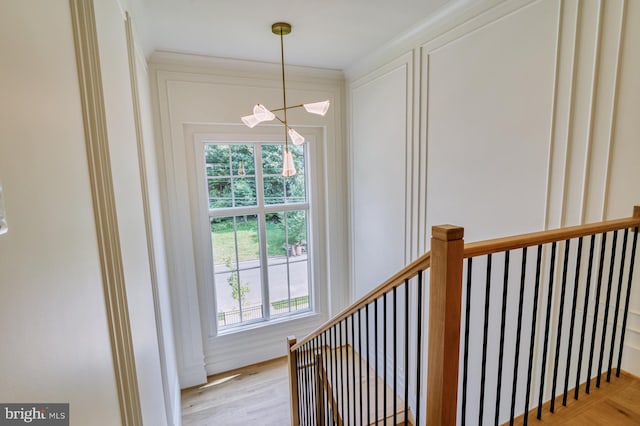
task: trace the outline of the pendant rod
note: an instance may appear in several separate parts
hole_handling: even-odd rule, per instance
[[[285,144],[285,152],[288,152],[288,135],[287,128],[288,130],[287,119],[287,115],[286,92],[285,79],[284,56],[283,33],[282,27],[280,28],[281,59],[282,78],[283,98],[284,122]]]

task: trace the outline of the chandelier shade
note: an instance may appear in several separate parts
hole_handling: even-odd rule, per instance
[[[262,105],[260,104],[256,104],[253,110],[255,118],[260,122],[269,121],[273,120],[275,118],[275,114]]]
[[[297,105],[289,107],[287,106],[285,76],[284,59],[284,51],[283,36],[291,33],[291,25],[283,22],[277,22],[272,25],[272,32],[280,37],[283,107],[271,110],[260,104],[256,104],[253,108],[253,114],[241,117],[241,120],[247,127],[252,128],[263,122],[270,121],[276,119],[282,123],[284,127],[285,145],[283,151],[283,164],[282,175],[287,177],[295,175],[297,173],[293,159],[292,154],[289,149],[289,138],[295,146],[302,145],[305,141],[304,137],[295,130],[288,126],[287,117],[287,110],[294,108],[298,108],[303,107],[307,112],[322,116],[326,114],[330,106],[330,100]],[[278,117],[274,112],[283,112],[283,118]]]
[[[261,122],[261,121],[256,118],[254,114],[242,117],[241,118],[242,122],[248,127],[251,128],[255,127],[255,126]]]
[[[282,175],[286,177],[293,176],[297,173],[294,162],[292,154],[287,148],[284,153],[283,168]]]
[[[303,144],[305,140],[303,136],[293,129],[290,128],[288,131],[288,134],[291,139],[292,143],[297,146]]]
[[[330,106],[330,102],[331,101],[327,100],[325,101],[306,104],[303,104],[304,109],[308,112],[314,114],[325,116]]]

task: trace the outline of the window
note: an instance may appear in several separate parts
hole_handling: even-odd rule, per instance
[[[309,250],[311,246],[309,238],[308,156],[306,146],[290,146],[298,174],[287,178],[281,175],[283,143],[206,142],[202,145],[208,198],[208,212],[213,258],[213,272],[215,292],[215,313],[219,331],[309,311],[312,307]]]

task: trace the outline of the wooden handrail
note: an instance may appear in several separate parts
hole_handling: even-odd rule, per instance
[[[420,272],[429,268],[431,264],[431,252],[427,252],[401,270],[386,281],[362,297],[333,318],[323,324],[297,343],[290,348],[290,351],[294,351],[351,315],[380,297],[385,293],[402,284],[408,279],[412,278]]]
[[[474,257],[532,246],[544,244],[622,229],[640,226],[640,206],[634,206],[633,217],[544,231],[488,240],[465,244],[463,258]],[[402,284],[407,279],[413,278],[419,272],[428,269],[431,264],[431,252],[429,251],[408,265],[399,272],[371,291],[337,315],[320,326],[289,349],[293,352],[322,333],[377,299],[385,293]]]
[[[532,233],[525,234],[471,243],[465,245],[464,252],[464,258],[469,258],[533,246],[555,242],[617,230],[640,226],[640,213],[635,213],[640,210],[637,206],[634,210],[634,216],[629,218],[601,222]]]

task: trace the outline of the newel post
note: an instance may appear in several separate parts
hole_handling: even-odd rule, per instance
[[[429,314],[427,398],[427,425],[456,426],[461,313],[463,257],[464,247],[464,228],[450,225],[432,227]]]
[[[287,354],[289,377],[291,409],[291,426],[299,426],[299,408],[297,374],[297,354],[295,351],[291,351],[292,346],[296,344],[297,340],[294,336],[289,336],[287,339]]]

